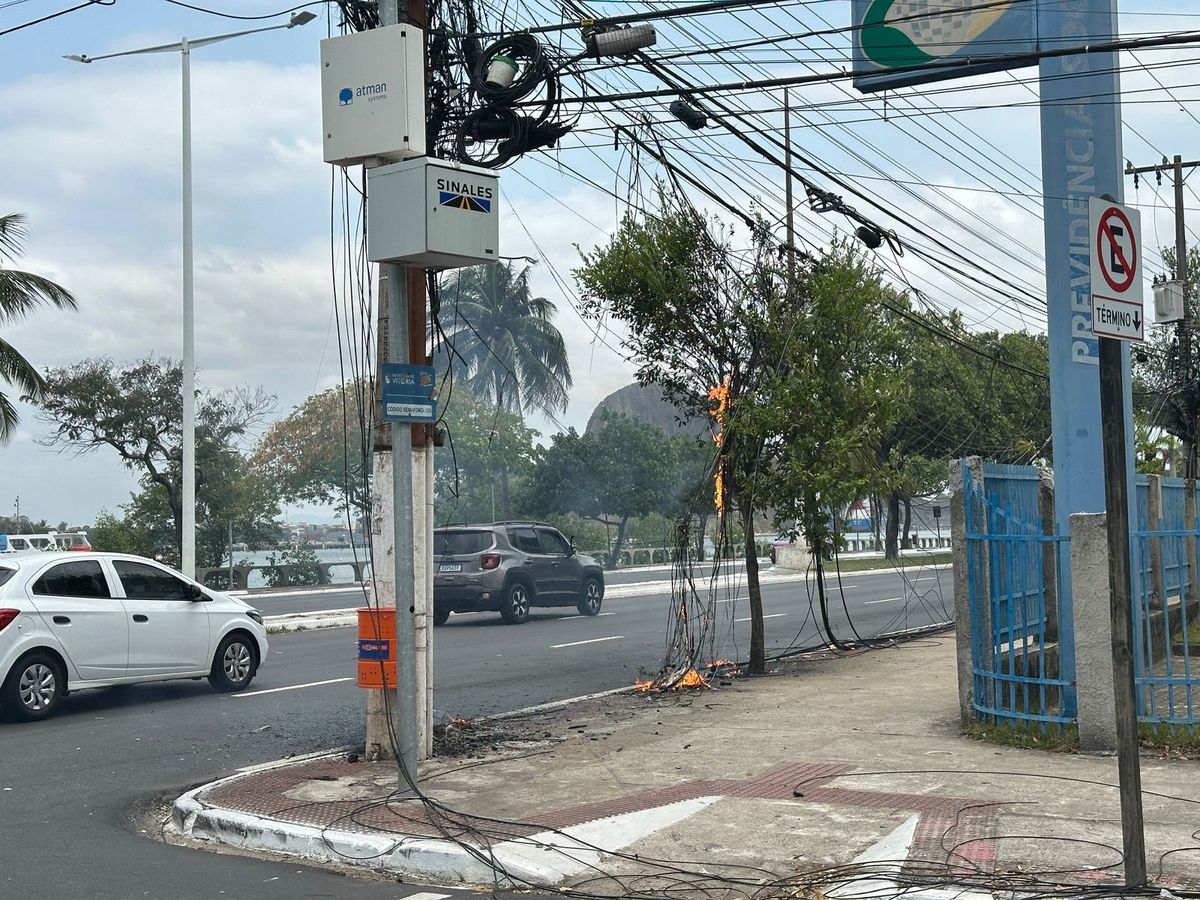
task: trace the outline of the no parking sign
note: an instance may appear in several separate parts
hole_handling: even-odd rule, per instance
[[[1095,335],[1123,340],[1144,341],[1142,257],[1140,226],[1140,213],[1136,210],[1093,196],[1089,202],[1091,259],[1092,331]]]

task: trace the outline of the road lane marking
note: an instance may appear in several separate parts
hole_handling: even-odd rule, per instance
[[[868,601],[864,601],[864,605],[869,605],[873,604],[886,603],[898,601],[904,599],[901,597],[893,597],[895,598],[890,598]]]
[[[289,686],[250,692],[236,693],[227,696],[237,698],[241,698],[257,696],[293,690],[338,683],[356,680],[351,676]]]
[[[555,645],[551,645],[549,649],[558,649],[614,640],[619,639],[623,639],[624,635],[616,635],[607,637],[591,639]]]
[[[587,618],[595,618],[615,615],[611,612],[603,612],[592,616],[577,615],[562,617],[557,621],[566,621]]]
[[[786,613],[779,613],[777,614],[773,614],[765,615],[762,617],[764,620],[773,618],[782,617],[786,616]],[[735,619],[735,622],[748,622],[752,620],[750,617]]]
[[[447,900],[453,895],[447,894],[424,892],[417,893],[407,896],[407,900]]]

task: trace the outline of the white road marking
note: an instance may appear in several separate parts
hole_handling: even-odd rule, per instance
[[[325,685],[355,680],[354,677],[345,677],[320,681],[257,691],[231,694],[227,696],[235,698],[241,698],[257,696],[293,690]]]
[[[409,895],[406,900],[446,900],[453,895],[427,892],[420,892],[420,893]]]
[[[587,640],[573,642],[555,645],[551,645],[550,649],[556,649],[583,645],[620,639],[624,639],[623,635],[612,636]]]
[[[604,612],[591,616],[578,615],[563,617],[557,621],[566,621],[587,618],[595,618],[615,615],[611,612]]]
[[[864,605],[868,605],[875,604],[893,602],[898,601],[904,598],[899,597],[893,597],[895,598],[890,598],[868,601],[864,601]]]
[[[765,615],[761,618],[766,619],[770,619],[779,617],[783,617],[787,615],[786,613],[780,613],[774,614]],[[748,622],[752,620],[750,617],[735,619],[735,622]]]

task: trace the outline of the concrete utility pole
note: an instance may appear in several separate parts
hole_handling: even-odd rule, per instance
[[[408,777],[416,781],[418,760],[430,755],[432,747],[432,706],[430,618],[431,596],[432,457],[427,426],[395,423],[376,429],[373,458],[375,552],[373,556],[377,606],[396,609],[395,657],[397,666],[396,688],[368,690],[366,754],[371,759],[397,758]],[[384,262],[380,268],[379,359],[399,363],[425,363],[426,298],[424,272]],[[385,27],[401,22],[397,0],[380,0],[380,25]],[[427,25],[425,0],[409,0],[406,20],[421,27]]]
[[[793,187],[792,146],[790,104],[790,91],[785,87],[783,108],[784,118],[785,162],[785,189],[786,231],[789,278],[794,278],[795,272],[795,258],[794,195]]]
[[[1194,311],[1191,287],[1188,278],[1186,227],[1183,190],[1184,186],[1183,171],[1200,167],[1200,161],[1183,161],[1181,156],[1175,155],[1172,162],[1164,158],[1159,165],[1138,167],[1128,164],[1125,170],[1126,174],[1136,176],[1152,173],[1160,180],[1164,171],[1172,174],[1174,185],[1176,279],[1183,289],[1184,316],[1176,325],[1176,335],[1179,352],[1180,381],[1183,385],[1184,419],[1187,431],[1183,439],[1184,450],[1185,504],[1185,528],[1194,529],[1197,517],[1196,489],[1197,465],[1197,445],[1195,432],[1198,418],[1197,390],[1194,375],[1193,348]],[[1188,571],[1197,572],[1198,557],[1196,541],[1188,540],[1187,545]],[[1192,604],[1200,602],[1200,586],[1193,577],[1188,584],[1187,601]]]

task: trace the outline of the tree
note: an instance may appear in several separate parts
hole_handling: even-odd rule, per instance
[[[534,440],[539,433],[527,427],[522,417],[456,391],[452,393],[444,410],[442,424],[447,428],[448,444],[435,455],[435,518],[440,523],[465,523],[491,521],[512,516],[505,513],[497,488],[502,473],[506,473],[519,496],[523,485],[533,472],[535,457]]]
[[[465,390],[478,399],[493,402],[499,410],[520,415],[537,408],[552,416],[566,409],[572,378],[564,341],[553,321],[556,305],[545,297],[532,297],[529,266],[519,270],[506,262],[458,270],[441,292],[440,334],[434,334],[434,361],[447,374],[446,381]],[[499,478],[501,515],[506,519],[512,516],[510,472],[501,460]]]
[[[631,518],[655,514],[677,515],[683,512],[685,492],[694,484],[699,472],[688,472],[678,465],[686,444],[695,445],[693,438],[665,436],[659,429],[631,417],[609,413],[602,417],[600,427],[581,435],[573,429],[553,436],[551,446],[544,451],[523,493],[522,502],[538,516],[574,514],[598,522],[617,533],[609,546],[608,567],[615,567],[624,545]]]
[[[177,562],[182,550],[182,371],[178,362],[149,358],[122,367],[103,357],[49,371],[39,417],[51,429],[39,442],[62,452],[89,453],[106,446],[115,451],[125,467],[138,474],[142,489],[126,512],[165,531],[170,544],[159,552]],[[229,519],[247,515],[254,523],[277,515],[277,508],[264,486],[252,477],[240,449],[272,406],[274,399],[260,390],[236,389],[214,394],[198,392],[195,429],[196,449],[197,543],[198,559],[215,557],[216,537],[205,538],[206,528],[220,528]]]
[[[252,456],[251,462],[284,501],[333,504],[340,510],[352,509],[359,518],[364,517],[370,500],[364,444],[372,397],[370,384],[361,379],[309,397],[286,417],[275,422],[268,428]]]
[[[883,500],[886,504],[885,556],[896,559],[902,546],[907,548],[912,499],[942,490],[947,480],[950,457],[975,454],[1003,462],[1025,461],[1043,454],[1050,432],[1049,406],[1048,355],[1044,337],[1026,334],[970,333],[959,312],[909,311],[907,303],[895,298],[890,305],[903,311],[893,317],[903,336],[896,352],[894,374],[899,395],[894,419],[881,437],[877,453],[878,465],[893,472],[892,482]]]
[[[445,339],[435,343],[435,357],[451,367],[455,384],[462,387],[478,398],[493,401],[502,410],[519,413],[538,408],[552,414],[565,410],[572,379],[563,337],[553,323],[556,305],[545,297],[533,297],[529,286],[530,267],[519,270],[506,262],[459,269],[441,291],[441,324]]]
[[[789,379],[811,388],[817,381],[807,367],[819,349],[806,343],[805,329],[820,324],[825,335],[843,328],[867,341],[878,322],[865,324],[841,319],[841,310],[855,310],[855,303],[839,304],[830,285],[852,293],[873,290],[875,295],[856,312],[874,312],[880,291],[878,275],[860,263],[843,272],[854,256],[844,247],[834,247],[823,257],[801,265],[794,279],[778,267],[777,248],[763,227],[755,230],[751,260],[731,251],[729,233],[681,200],[661,192],[658,215],[638,219],[629,214],[608,244],[586,254],[576,276],[582,288],[585,313],[599,320],[611,317],[627,323],[629,335],[624,344],[639,365],[638,381],[658,385],[684,416],[711,414],[720,426],[718,482],[725,496],[725,509],[718,508],[723,533],[728,533],[727,513],[739,515],[746,556],[746,578],[751,616],[750,669],[765,672],[765,640],[755,538],[755,518],[773,503],[809,523],[818,516],[812,504],[824,505],[822,472],[839,463],[832,454],[810,456],[816,470],[805,474],[785,453],[787,442],[781,432],[788,410],[779,405],[805,399],[792,393]],[[852,406],[870,417],[866,424],[838,418],[832,403],[819,432],[835,442],[850,431],[867,436],[877,428],[869,401]],[[855,347],[838,344],[851,355],[831,361],[832,377],[853,365]],[[818,299],[823,309],[840,316],[829,323],[814,323],[810,317]],[[793,428],[803,432],[806,422],[793,416]],[[776,469],[772,482],[762,474],[771,466]],[[868,468],[872,461],[855,456],[859,464]],[[816,401],[809,397],[801,408],[808,409]]]
[[[8,267],[23,252],[26,235],[23,215],[14,213],[0,216],[0,327],[9,328],[40,305],[49,305],[61,309],[76,310],[76,300],[66,289],[42,276]],[[35,367],[10,343],[0,336],[0,380],[18,388],[26,398],[34,402],[40,401],[45,389],[45,381]],[[4,393],[0,391],[0,445],[9,442],[19,422],[19,416],[13,403]]]

